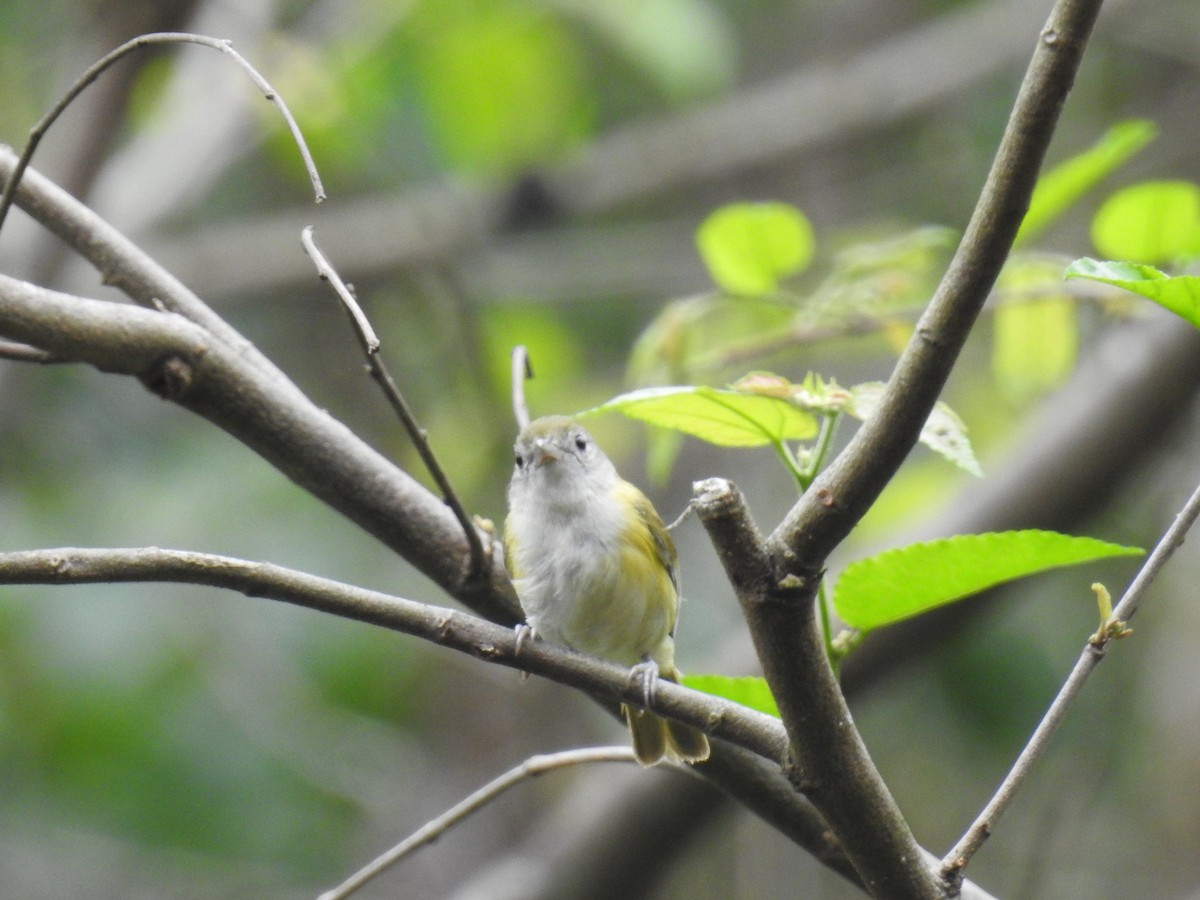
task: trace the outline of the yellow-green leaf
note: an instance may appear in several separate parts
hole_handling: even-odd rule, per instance
[[[997,293],[1003,300],[995,310],[992,355],[993,373],[1004,394],[1016,402],[1024,402],[1057,386],[1069,375],[1075,364],[1078,345],[1078,306],[1061,282],[1061,259],[1024,256],[1012,257],[1002,272],[997,284]]]
[[[675,430],[721,446],[742,447],[773,445],[789,440],[803,440],[813,438],[818,430],[817,422],[811,415],[785,400],[702,386],[645,388],[623,394],[595,408],[581,412],[581,416],[613,411],[650,424]]]
[[[1059,385],[1073,369],[1078,343],[1077,304],[1066,296],[1001,305],[996,312],[992,360],[994,373],[1004,393],[1018,402],[1027,400]]]
[[[943,457],[976,477],[982,477],[982,472],[967,435],[967,428],[955,412],[944,402],[937,401],[920,434],[920,442]],[[875,414],[882,400],[886,385],[881,382],[868,382],[851,387],[853,402],[846,407],[847,411],[856,418],[865,421]]]

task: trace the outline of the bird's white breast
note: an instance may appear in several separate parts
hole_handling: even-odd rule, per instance
[[[527,484],[514,487],[526,493],[510,512],[507,526],[516,548],[517,591],[531,627],[545,639],[631,666],[647,656],[666,656],[661,662],[670,666],[668,638],[675,602],[674,589],[660,564],[631,565],[631,547],[621,536],[629,527],[645,527],[634,510],[624,508],[609,490],[571,493],[533,489]],[[669,600],[661,596],[664,589],[673,592]]]

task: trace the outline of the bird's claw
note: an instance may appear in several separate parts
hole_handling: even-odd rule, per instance
[[[655,692],[655,684],[660,675],[658,663],[651,659],[646,659],[630,668],[630,683],[640,685],[645,706],[649,706],[653,704]]]
[[[537,636],[533,627],[523,622],[514,626],[515,638],[514,657],[519,657],[526,641],[536,640]],[[522,680],[526,680],[529,676],[529,672],[522,670],[521,675]]]
[[[514,656],[519,656],[526,642],[532,640],[536,639],[536,634],[533,628],[529,625],[522,622],[514,626],[515,638]]]

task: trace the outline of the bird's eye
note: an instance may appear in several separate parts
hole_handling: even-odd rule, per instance
[[[582,436],[576,436],[574,442],[575,448],[580,452],[586,451],[587,446],[587,440]]]
[[[520,470],[524,468],[524,461],[523,457],[518,453],[515,457],[515,464],[517,469]]]

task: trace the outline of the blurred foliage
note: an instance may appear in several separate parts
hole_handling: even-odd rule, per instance
[[[93,896],[157,895],[180,884],[180,896],[311,896],[526,753],[620,733],[581,702],[575,719],[561,694],[367,627],[191,588],[0,589],[0,827],[44,852],[0,861],[0,894],[36,898],[70,896],[70,878],[108,874]],[[527,387],[534,414],[592,408],[632,386],[728,383],[761,368],[799,385],[810,371],[849,386],[883,379],[944,269],[1002,128],[1018,75],[1014,68],[932,109],[785,160],[637,201],[598,216],[606,227],[678,227],[689,247],[684,290],[583,288],[571,299],[493,286],[486,250],[567,272],[625,267],[624,257],[590,258],[584,248],[520,256],[538,238],[582,224],[558,219],[460,248],[462,258],[411,266],[358,285],[400,381],[470,508],[499,521],[510,461],[509,350],[529,346],[537,377]],[[299,1],[222,18],[223,4],[199,5],[288,99],[333,190],[331,201],[450,181],[500,186],[564,159],[628,125],[649,123],[818,62],[848,60],[878,39],[967,5],[955,2],[816,4],[758,0],[362,0],[337,4]],[[439,603],[446,600],[411,570],[221,434],[130,385],[81,369],[0,364],[0,543],[5,547],[162,544],[261,558]],[[1081,80],[1021,242],[946,394],[987,470],[1002,459],[1025,412],[1061,382],[1111,314],[1111,295],[1066,293],[1064,261],[1090,252],[1088,226],[1095,213],[1096,253],[1139,263],[1177,265],[1196,243],[1174,227],[1114,236],[1114,225],[1164,221],[1128,183],[1151,176],[1176,187],[1157,198],[1194,227],[1196,216],[1176,178],[1195,158],[1177,98],[1197,78],[1191,62],[1174,64],[1102,35]],[[971,634],[927,664],[931,670],[890,684],[855,714],[925,837],[973,813],[974,794],[988,790],[1091,624],[1065,604],[1043,603]],[[422,479],[424,474],[365,377],[331,301],[313,287],[247,294],[220,308],[322,404]],[[124,37],[122,2],[0,4],[0,139],[17,144],[61,88],[108,48],[97,35]],[[273,111],[241,83],[236,100],[257,113],[199,200],[173,210],[165,234],[241,222],[279,210],[306,216],[294,152]],[[753,289],[706,275],[691,235],[728,202],[804,211],[784,252],[771,254]],[[677,466],[664,499],[681,506],[691,477],[727,473],[751,494],[764,529],[788,499],[771,460],[667,439],[649,446],[659,472]],[[487,852],[520,835],[554,799],[540,784],[517,814],[496,812],[482,831],[449,838],[402,874],[412,895],[442,895]],[[926,454],[906,465],[854,538],[885,543],[951,498],[963,474]],[[1192,872],[1153,848],[1188,809],[1163,816],[1117,810],[1110,834],[1056,851],[1127,897],[1137,872],[1108,870],[1087,848],[1134,840],[1148,870]],[[724,641],[741,629],[720,579],[684,575],[688,598],[680,652],[690,659],[725,659]],[[164,100],[181,55],[157,57],[142,69],[117,153],[170,119]],[[1028,860],[998,833],[977,865],[1002,892]],[[1155,519],[1128,497],[1097,534],[1144,544]],[[627,471],[639,434],[600,422],[601,440]],[[1104,722],[1155,720],[1154,708],[1113,692]],[[1163,774],[1143,743],[1124,733],[1122,771]],[[699,861],[732,882],[739,844],[723,840]],[[687,570],[706,572],[709,550],[684,529],[680,542]],[[1187,41],[1195,9],[1176,6],[1170,34]],[[743,897],[770,895],[765,865],[748,875]],[[43,148],[49,170],[61,145],[52,131]],[[1015,808],[1011,835],[1033,831]],[[82,849],[100,838],[102,865]],[[1105,795],[1144,792],[1106,784]],[[1135,253],[1124,240],[1156,241]]]
[[[995,313],[992,367],[998,388],[1011,403],[1019,405],[1044,394],[1063,382],[1073,370],[1078,349],[1080,324],[1078,304],[1062,283],[1063,260],[1056,257],[1040,257],[1026,254],[1015,258],[1003,270],[997,284],[997,290],[1011,301],[1000,305]]]
[[[734,73],[732,39],[718,9],[704,0],[618,0],[602,5],[566,0],[423,0],[399,5],[381,24],[367,17],[336,46],[321,51],[294,40],[280,41],[281,75],[276,81],[302,121],[318,158],[334,173],[350,178],[420,176],[439,171],[486,177],[509,176],[560,157],[592,136],[615,115],[625,117],[710,95],[730,84]],[[294,151],[281,133],[274,144],[282,162]]]
[[[731,294],[755,296],[769,295],[778,289],[780,279],[801,272],[811,261],[814,251],[812,225],[801,211],[785,203],[730,204],[712,213],[697,229],[697,245],[714,282],[721,289]]]
[[[1107,199],[1094,218],[1091,232],[1092,240],[1098,252],[1107,257],[1137,263],[1157,264],[1170,263],[1200,257],[1200,186],[1186,181],[1163,181],[1136,184],[1119,191]]]

